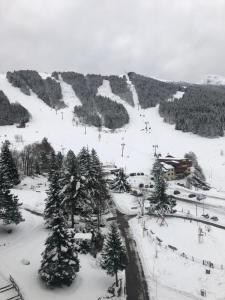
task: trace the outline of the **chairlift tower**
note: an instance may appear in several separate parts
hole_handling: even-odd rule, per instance
[[[124,148],[126,144],[124,143],[122,143],[121,146],[122,147],[121,152],[121,157],[123,157],[124,153]]]
[[[157,157],[157,153],[156,149],[158,149],[158,145],[153,145],[154,151],[154,157]]]

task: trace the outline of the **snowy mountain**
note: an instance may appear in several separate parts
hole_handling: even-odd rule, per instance
[[[191,150],[196,153],[205,172],[215,186],[224,189],[223,184],[224,180],[223,176],[225,160],[222,154],[225,150],[225,141],[224,137],[217,139],[210,139],[176,129],[177,125],[170,121],[173,117],[164,113],[164,120],[174,125],[167,124],[160,116],[159,112],[163,116],[162,108],[166,110],[168,105],[182,105],[184,97],[198,91],[193,88],[189,92],[183,87],[168,86],[158,81],[133,75],[126,75],[125,79],[134,103],[129,103],[117,94],[123,95],[123,86],[118,93],[118,86],[111,84],[109,77],[102,80],[101,84],[97,89],[96,95],[106,97],[106,111],[101,111],[109,117],[114,113],[107,112],[107,99],[123,106],[129,117],[129,123],[117,129],[112,130],[104,126],[100,128],[80,122],[78,117],[74,113],[74,106],[79,106],[84,102],[84,98],[79,97],[75,91],[75,86],[65,82],[61,75],[56,80],[60,84],[62,96],[61,100],[66,106],[58,110],[50,106],[39,97],[30,88],[30,95],[24,94],[19,88],[13,86],[3,73],[0,77],[0,88],[8,98],[11,103],[17,102],[29,112],[31,117],[25,128],[16,128],[16,125],[0,126],[0,141],[4,141],[7,137],[16,149],[21,149],[24,145],[40,141],[46,136],[56,150],[64,152],[71,149],[77,153],[84,144],[95,148],[104,162],[114,162],[130,171],[142,170],[149,172],[152,162],[153,145],[158,145],[161,154],[171,153],[178,157],[182,157],[187,152]],[[170,90],[172,95],[176,95],[179,88],[185,89],[178,94],[183,98],[168,97],[163,107],[155,103],[155,108],[148,99],[153,99],[158,87],[160,91],[159,95],[167,97]],[[21,135],[23,143],[16,142],[15,135]],[[121,143],[125,144],[123,158],[121,154]],[[188,119],[188,111],[184,110],[184,115],[179,115]],[[216,177],[211,175],[213,167]],[[149,80],[153,89],[149,90]],[[174,102],[168,102],[170,98],[174,98]],[[142,108],[148,103],[149,107]],[[99,113],[100,118],[105,115]],[[53,80],[55,78],[49,74]],[[201,149],[205,149],[204,154]]]
[[[180,200],[176,208],[179,214],[202,218],[202,209],[211,216],[217,215],[223,226],[225,202],[224,172],[225,164],[225,137],[208,138],[189,132],[189,126],[200,125],[193,122],[200,115],[200,124],[207,124],[200,129],[204,132],[209,129],[214,133],[214,123],[207,123],[202,98],[209,112],[211,108],[207,101],[216,101],[220,106],[223,89],[219,87],[202,87],[201,85],[185,87],[181,84],[163,82],[133,73],[124,75],[121,80],[116,77],[93,75],[86,76],[76,73],[62,73],[33,75],[39,80],[32,81],[19,77],[12,85],[4,74],[0,75],[0,89],[7,98],[8,105],[17,103],[29,113],[30,117],[24,128],[17,128],[16,123],[0,126],[0,143],[7,139],[11,142],[12,149],[19,150],[46,137],[56,151],[61,151],[64,155],[71,149],[77,154],[84,145],[95,149],[104,164],[110,164],[124,169],[126,174],[134,172],[140,176],[129,176],[130,184],[137,189],[141,182],[149,186],[151,168],[155,160],[154,154],[155,150],[163,156],[170,154],[181,159],[187,152],[192,151],[197,155],[199,163],[202,167],[207,181],[213,189],[204,192],[207,197],[202,201],[190,199],[189,193],[201,195],[203,191],[189,190],[183,186],[177,185],[177,181],[170,182],[168,190],[174,196],[174,190],[179,192]],[[136,240],[135,252],[139,252],[150,294],[161,300],[175,300],[200,299],[200,289],[206,289],[210,299],[224,299],[224,282],[225,274],[223,269],[225,254],[224,233],[223,229],[205,227],[204,243],[199,243],[197,234],[200,224],[179,219],[167,218],[168,226],[160,226],[154,218],[146,215],[143,223],[137,218],[129,218],[139,213],[139,203],[134,195],[118,193],[113,195],[113,200],[121,213],[128,215],[132,238],[126,233],[130,241]],[[27,299],[62,299],[70,300],[75,298],[95,300],[104,294],[114,280],[105,274],[91,255],[79,255],[81,269],[75,282],[69,289],[48,290],[40,284],[37,273],[48,232],[44,227],[41,216],[45,205],[47,182],[45,177],[39,176],[34,178],[26,177],[13,191],[23,203],[23,215],[25,220],[12,235],[2,231],[2,237],[0,251],[1,262],[0,281],[1,286],[8,286],[7,273],[13,274]],[[130,121],[115,128],[106,127],[111,119],[117,124],[117,109],[122,107],[126,112]],[[89,123],[90,112],[91,108],[95,109],[95,113],[103,123],[101,127]],[[202,263],[203,259],[215,263],[210,276],[204,273],[206,268]],[[156,242],[155,236],[162,240],[162,245]],[[74,113],[74,106],[82,108]],[[148,236],[144,234],[144,226],[148,231]],[[11,290],[11,294],[7,298],[15,296]],[[53,94],[58,95],[56,102]],[[78,113],[83,113],[83,120]],[[208,111],[209,119],[213,118]],[[172,250],[171,245],[178,248]],[[55,88],[49,90],[50,85]],[[184,124],[185,128],[178,127]],[[25,266],[26,261],[31,263]],[[35,211],[36,215],[29,213]],[[193,115],[193,120],[189,112]]]

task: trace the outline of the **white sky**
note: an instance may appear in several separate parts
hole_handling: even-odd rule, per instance
[[[133,71],[150,76],[173,80],[181,80],[198,81],[208,74],[219,74],[225,76],[225,0],[0,0],[0,72],[16,69],[35,69],[40,71],[71,70],[87,73],[120,74],[126,71]]]

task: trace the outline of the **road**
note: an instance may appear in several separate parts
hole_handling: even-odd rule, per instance
[[[128,258],[129,261],[126,270],[126,286],[127,300],[149,300],[148,289],[140,259],[137,250],[135,241],[131,238],[128,221],[129,217],[117,211],[116,213],[118,225],[120,229],[123,238],[124,238],[127,250]]]

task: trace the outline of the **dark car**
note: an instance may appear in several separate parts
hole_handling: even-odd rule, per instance
[[[180,191],[176,190],[175,189],[173,193],[175,194],[173,195],[176,195],[180,194]]]
[[[196,196],[196,194],[189,194],[188,197],[191,198],[197,197]]]
[[[218,221],[218,217],[217,216],[213,216],[212,218],[211,216],[211,220],[216,221]]]
[[[207,219],[209,219],[209,215],[207,214],[202,214],[203,217]]]

